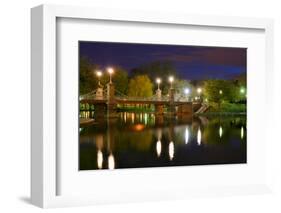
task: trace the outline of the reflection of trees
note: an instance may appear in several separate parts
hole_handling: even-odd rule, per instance
[[[216,144],[229,143],[231,139],[232,139],[234,135],[236,139],[241,138],[241,126],[245,126],[245,117],[211,117],[213,118],[209,119],[208,125],[205,126],[204,129],[202,136],[204,142],[210,145],[212,144]]]
[[[149,130],[143,130],[145,131],[137,132],[132,132],[126,133],[118,131],[119,132],[115,132],[115,138],[116,136],[115,142],[115,146],[116,150],[128,150],[133,149],[131,150],[145,151],[149,150],[152,145],[153,139],[153,131]]]

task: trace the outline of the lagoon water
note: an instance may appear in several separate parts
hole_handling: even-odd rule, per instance
[[[246,152],[246,139],[247,135],[246,120],[246,116],[204,116],[182,117],[174,117],[156,116],[152,113],[142,113],[120,112],[117,118],[97,120],[94,124],[84,126],[80,126],[79,155],[79,166],[80,170],[110,169],[176,166],[202,165],[213,164],[227,164],[246,163],[247,159]]]

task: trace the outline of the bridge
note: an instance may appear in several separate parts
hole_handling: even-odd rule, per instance
[[[164,96],[159,88],[157,89],[155,95],[148,97],[131,97],[126,95],[115,89],[114,83],[110,82],[106,85],[106,88],[104,88],[100,85],[97,89],[87,94],[79,96],[80,103],[85,105],[94,106],[95,117],[102,117],[106,115],[108,117],[116,117],[117,113],[117,105],[154,105],[156,115],[164,115],[164,108],[167,107],[167,114],[172,116],[177,115],[191,115],[198,110],[201,106],[201,102],[190,102],[186,97],[175,98],[175,89],[170,87],[168,95]]]

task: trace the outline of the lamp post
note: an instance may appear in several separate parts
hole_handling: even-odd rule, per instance
[[[114,73],[114,69],[110,67],[108,68],[107,69],[107,70],[110,76],[110,85],[112,82],[112,74]]]
[[[160,86],[161,80],[162,79],[158,78],[157,77],[156,82],[158,85],[158,89],[156,90],[156,94],[157,100],[161,100],[161,93],[162,93],[160,89]]]
[[[223,93],[223,91],[221,90],[219,90],[220,97],[219,104],[219,111],[221,111],[221,97]]]
[[[98,79],[98,85],[95,96],[96,96],[96,99],[101,100],[103,99],[103,87],[100,82],[100,79],[102,75],[102,71],[98,70],[96,71],[96,75]]]
[[[175,109],[174,98],[174,94],[175,90],[173,88],[174,77],[172,76],[170,76],[169,79],[168,79],[171,85],[169,91],[169,107],[168,111],[171,116],[174,116],[175,114]]]
[[[171,88],[172,90],[173,87],[174,77],[172,76],[169,77],[169,81],[171,85],[170,89]]]
[[[158,78],[157,77],[156,82],[158,86],[158,90],[160,90],[160,86],[161,80],[162,79]]]
[[[184,90],[184,94],[187,95],[190,93],[190,92],[189,88],[185,88]]]
[[[199,86],[199,88],[197,88],[197,92],[199,96],[199,100],[201,100],[201,96],[202,90]]]
[[[96,70],[96,75],[98,79],[98,84],[100,87],[101,83],[100,85],[100,79],[102,75],[102,73],[99,69],[97,72]]]
[[[188,88],[184,88],[184,93],[187,98],[188,101],[188,96],[190,92],[190,89]]]

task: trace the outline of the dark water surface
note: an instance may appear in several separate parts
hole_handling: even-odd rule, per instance
[[[79,165],[80,170],[108,169],[153,167],[174,166],[194,165],[246,163],[246,116],[208,116],[186,117],[179,117],[171,118],[163,116],[156,116],[150,113],[138,113],[122,112],[117,119],[109,119],[97,120],[94,124],[80,127],[79,155],[80,160]]]

